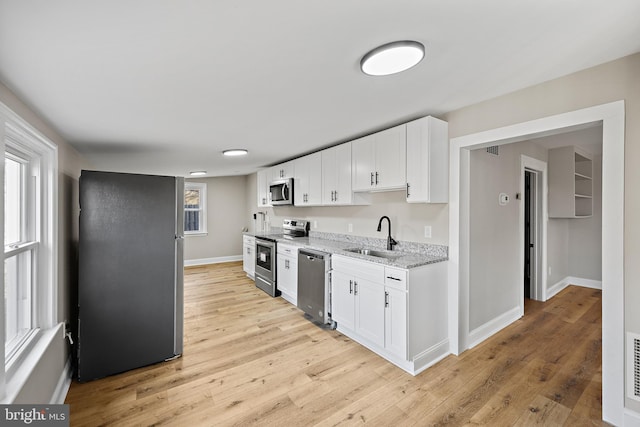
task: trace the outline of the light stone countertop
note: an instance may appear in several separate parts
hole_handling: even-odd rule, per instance
[[[393,251],[386,251],[386,239],[371,238],[358,236],[333,234],[329,233],[311,232],[309,237],[288,238],[280,236],[281,230],[273,230],[268,233],[255,233],[245,232],[244,234],[249,236],[274,238],[277,242],[330,253],[334,255],[341,255],[398,268],[409,269],[448,260],[448,246],[424,244],[400,241]],[[392,259],[355,253],[347,251],[347,249],[366,248],[396,254],[401,256]]]

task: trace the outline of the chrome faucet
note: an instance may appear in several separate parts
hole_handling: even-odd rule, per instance
[[[382,216],[379,221],[377,229],[378,232],[382,231],[381,230],[382,223],[383,219],[387,219],[388,223],[388,231],[387,246],[387,250],[393,250],[393,246],[398,244],[398,242],[391,237],[391,221],[389,217],[387,216]]]

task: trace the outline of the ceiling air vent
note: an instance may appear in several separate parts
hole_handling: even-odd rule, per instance
[[[492,154],[498,156],[499,154],[499,150],[498,146],[490,146],[492,147],[487,147],[486,150],[487,153]]]
[[[630,378],[627,382],[627,394],[629,398],[640,401],[640,335],[637,334],[627,333],[627,374]]]

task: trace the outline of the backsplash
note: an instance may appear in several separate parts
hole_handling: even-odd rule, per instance
[[[354,246],[361,246],[369,248],[375,248],[386,249],[386,239],[342,234],[313,231],[309,231],[309,237],[337,241],[353,243]],[[424,243],[404,241],[399,241],[393,250],[437,257],[448,257],[448,246]]]

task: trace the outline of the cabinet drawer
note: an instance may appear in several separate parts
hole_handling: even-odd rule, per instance
[[[299,247],[290,245],[282,244],[278,243],[277,248],[277,253],[281,255],[297,257],[298,249],[298,248]]]
[[[246,245],[255,245],[255,237],[251,236],[244,235],[243,238],[243,244]]]
[[[407,288],[406,278],[407,272],[406,270],[389,267],[385,267],[384,281],[385,285],[391,287],[402,290],[406,290]]]
[[[338,255],[334,255],[332,258],[332,269],[347,274],[372,281],[380,284],[384,283],[384,266],[379,264],[365,261],[362,261],[351,258]]]

